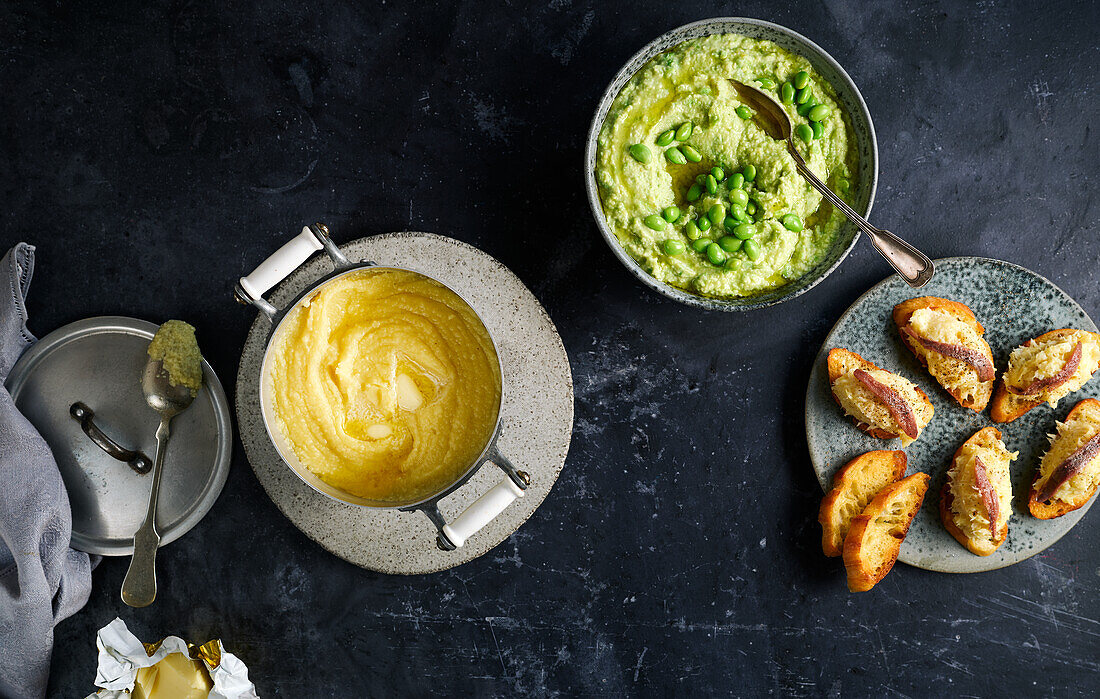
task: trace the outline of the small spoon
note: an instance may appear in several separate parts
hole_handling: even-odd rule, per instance
[[[142,388],[147,404],[161,415],[161,422],[156,433],[157,447],[152,470],[153,475],[150,496],[146,518],[134,536],[134,553],[122,586],[122,600],[131,607],[146,607],[155,600],[157,589],[155,558],[160,541],[160,536],[156,527],[156,511],[165,456],[170,435],[170,423],[173,418],[190,406],[194,398],[190,388],[183,385],[171,385],[168,373],[161,360],[150,357],[145,366],[142,377]]]
[[[909,286],[919,288],[925,285],[934,275],[934,264],[926,255],[890,231],[875,227],[858,214],[824,184],[811,170],[795,146],[792,136],[793,128],[788,114],[775,100],[757,88],[731,79],[734,88],[743,102],[754,110],[754,118],[769,136],[785,142],[799,172],[808,182],[870,237],[873,245]]]

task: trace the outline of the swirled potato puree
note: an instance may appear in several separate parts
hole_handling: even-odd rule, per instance
[[[842,111],[833,88],[815,73],[808,61],[768,41],[722,33],[687,41],[652,59],[626,84],[609,109],[598,139],[596,177],[606,219],[622,248],[656,279],[697,294],[721,298],[747,296],[785,285],[814,269],[830,248],[845,218],[800,176],[784,144],[769,137],[753,119],[752,109],[740,102],[729,78],[761,88],[783,105],[793,121],[796,145],[813,171],[850,204],[857,165],[856,147],[847,115]]]
[[[486,446],[496,426],[501,395],[501,371],[493,343],[477,315],[458,295],[441,284],[415,272],[382,268],[361,270],[331,280],[287,316],[273,342],[273,364],[268,376],[278,425],[301,463],[325,482],[353,495],[383,502],[410,503],[431,496],[461,477]]]

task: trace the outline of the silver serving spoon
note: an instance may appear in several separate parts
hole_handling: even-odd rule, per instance
[[[189,387],[181,385],[172,386],[169,381],[169,375],[161,360],[150,357],[145,366],[142,377],[142,388],[147,404],[161,416],[161,421],[156,433],[157,447],[153,465],[151,490],[147,513],[144,521],[134,536],[134,553],[122,587],[122,600],[131,607],[146,607],[154,601],[157,590],[155,558],[160,541],[160,536],[156,527],[156,512],[165,456],[170,435],[170,422],[177,415],[190,406],[194,398]]]
[[[796,148],[792,136],[793,128],[788,114],[771,96],[752,86],[730,79],[732,84],[742,101],[754,110],[754,118],[769,136],[785,142],[799,172],[808,182],[870,237],[873,245],[909,286],[916,288],[924,286],[934,275],[934,264],[926,255],[890,231],[875,227],[858,214],[824,184],[811,170]]]

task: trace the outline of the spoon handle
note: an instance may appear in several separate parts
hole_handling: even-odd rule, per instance
[[[155,564],[155,557],[160,541],[160,536],[156,528],[156,512],[164,461],[170,434],[170,418],[164,417],[161,422],[156,434],[157,448],[154,459],[152,484],[147,514],[144,521],[135,534],[134,539],[134,552],[122,586],[121,596],[124,602],[131,607],[145,607],[152,603],[156,597],[157,587]]]
[[[788,141],[788,148],[791,153],[800,174],[851,221],[870,237],[873,245],[909,286],[919,288],[925,285],[934,275],[934,264],[926,255],[893,233],[873,226],[851,208],[813,173],[793,144]]]

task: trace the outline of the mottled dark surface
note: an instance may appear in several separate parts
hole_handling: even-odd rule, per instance
[[[92,602],[59,628],[50,696],[77,697],[90,690],[95,668],[94,631],[118,614],[147,640],[175,632],[199,641],[217,635],[246,660],[264,696],[321,697],[422,693],[895,695],[1088,694],[1100,683],[1100,517],[1093,513],[1047,553],[1003,571],[957,577],[900,567],[870,594],[848,595],[839,563],[821,557],[815,511],[820,497],[803,438],[802,400],[812,358],[835,317],[888,269],[864,242],[831,278],[795,302],[747,315],[718,315],[677,306],[631,279],[600,241],[583,196],[580,166],[584,131],[603,86],[634,50],[672,26],[713,15],[740,14],[773,20],[805,33],[840,60],[863,90],[878,128],[882,167],[874,220],[912,239],[935,257],[978,253],[1027,265],[1068,290],[1094,318],[1100,310],[1096,198],[1097,11],[1095,3],[873,3],[853,0],[835,3],[555,2],[548,5],[317,3],[6,3],[0,6],[0,171],[2,248],[22,239],[38,245],[39,263],[30,297],[31,327],[37,334],[97,313],[189,319],[225,384],[233,385],[239,350],[253,314],[231,301],[231,283],[305,222],[323,219],[340,239],[405,228],[436,231],[476,244],[509,265],[547,306],[571,355],[577,391],[576,431],[566,470],[545,504],[515,536],[481,559],[447,573],[409,579],[367,573],[327,554],[290,525],[267,499],[237,446],[227,488],[205,521],[159,557],[164,590],[153,608],[131,611],[117,597],[127,562],[107,559],[95,570]]]

